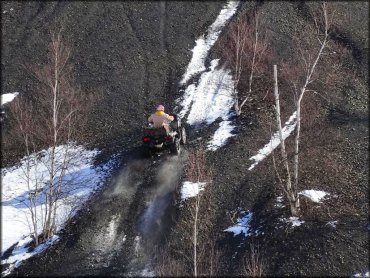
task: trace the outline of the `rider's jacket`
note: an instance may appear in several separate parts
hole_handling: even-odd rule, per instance
[[[149,122],[152,123],[155,128],[159,128],[165,125],[167,125],[172,121],[174,120],[174,117],[169,115],[162,111],[156,111],[155,113],[151,115],[148,119]]]

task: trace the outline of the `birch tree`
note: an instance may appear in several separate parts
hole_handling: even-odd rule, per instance
[[[189,156],[188,162],[185,170],[187,178],[192,182],[197,183],[205,183],[209,181],[208,171],[207,171],[205,163],[205,152],[204,148],[200,148],[191,154]],[[194,197],[195,199],[190,206],[191,206],[189,210],[191,214],[193,221],[192,241],[193,249],[192,255],[193,261],[193,273],[195,277],[198,276],[198,247],[199,243],[198,241],[200,212],[200,208],[202,196],[202,190]]]
[[[299,150],[301,131],[301,107],[303,98],[307,92],[314,91],[308,87],[315,79],[314,75],[318,64],[323,55],[324,51],[328,44],[330,22],[327,2],[322,2],[319,12],[314,18],[316,29],[316,38],[319,43],[317,50],[311,45],[304,47],[300,44],[296,45],[300,54],[299,58],[303,67],[303,77],[295,81],[289,80],[293,83],[294,93],[294,101],[296,112],[296,127],[294,140],[293,171],[293,176],[291,173],[284,141],[282,135],[282,129],[280,115],[280,107],[278,87],[277,66],[274,64],[274,84],[276,121],[281,143],[281,153],[286,174],[286,178],[284,190],[290,203],[291,214],[294,216],[298,216],[300,212],[300,207],[298,191],[299,181]]]
[[[26,66],[38,84],[38,89],[31,93],[30,101],[22,101],[25,95],[11,105],[12,113],[15,120],[15,132],[25,147],[27,158],[24,176],[29,188],[28,203],[31,213],[33,231],[36,245],[39,244],[38,234],[41,229],[41,242],[51,237],[55,231],[58,211],[58,201],[68,193],[66,184],[71,185],[73,181],[65,181],[68,170],[72,165],[73,157],[70,151],[72,141],[78,133],[86,117],[85,114],[91,106],[93,100],[92,95],[85,94],[75,83],[73,66],[70,61],[71,55],[71,49],[64,43],[61,33],[51,33],[51,41],[48,48],[47,61],[44,65]],[[35,168],[40,164],[46,167],[48,175],[41,180],[39,176],[30,177],[30,168],[31,158]],[[48,148],[42,155],[44,159],[34,156],[41,146]],[[46,201],[40,204],[35,201],[42,199]],[[64,148],[58,147],[64,143]]]

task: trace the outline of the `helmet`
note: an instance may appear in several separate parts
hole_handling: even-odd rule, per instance
[[[159,111],[164,111],[164,106],[162,105],[158,105],[156,110]]]

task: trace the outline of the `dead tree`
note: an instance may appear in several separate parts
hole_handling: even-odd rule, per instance
[[[319,46],[316,50],[311,45],[305,46],[311,49],[303,49],[301,45],[298,46],[303,67],[304,76],[297,82],[293,82],[295,97],[296,121],[296,128],[294,142],[293,173],[293,177],[291,177],[290,169],[284,141],[282,137],[282,130],[280,116],[280,110],[277,73],[277,66],[274,64],[275,100],[275,107],[277,126],[280,135],[281,147],[281,153],[286,174],[286,182],[284,190],[290,203],[291,214],[294,216],[298,216],[300,212],[300,208],[298,191],[299,179],[299,147],[301,131],[301,106],[302,100],[306,92],[311,91],[307,88],[314,80],[313,75],[324,50],[327,46],[328,42],[329,20],[327,3],[323,2],[321,6],[321,15],[315,17],[315,24],[317,28],[316,38],[319,42]]]

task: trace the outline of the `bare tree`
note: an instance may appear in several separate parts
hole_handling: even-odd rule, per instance
[[[319,60],[322,55],[325,48],[327,47],[328,39],[329,22],[328,19],[328,10],[327,3],[323,1],[322,8],[322,17],[324,21],[323,27],[324,29],[322,37],[321,39],[320,28],[317,23],[320,18],[314,17],[316,18],[315,22],[318,30],[317,38],[321,45],[316,55],[317,56],[306,55],[302,54],[302,61],[304,62],[305,70],[306,74],[304,82],[300,87],[299,91],[295,90],[296,117],[297,121],[295,140],[294,164],[294,186],[297,191],[298,185],[299,156],[299,148],[301,125],[301,104],[303,97],[308,89],[308,85],[314,81],[313,77],[313,73],[314,73]]]
[[[70,62],[71,54],[71,49],[64,44],[61,32],[51,34],[47,63],[40,66],[31,66],[27,67],[38,82],[39,86],[32,95],[32,101],[24,101],[22,96],[19,101],[15,101],[11,106],[15,120],[16,128],[15,132],[19,135],[25,147],[27,156],[25,176],[30,192],[28,198],[31,214],[36,245],[38,244],[38,226],[42,224],[42,241],[50,238],[55,231],[58,206],[58,201],[66,194],[65,189],[67,171],[72,165],[73,156],[70,149],[73,140],[85,119],[85,114],[92,105],[92,95],[88,96],[75,84],[73,67]],[[30,178],[30,166],[31,158],[35,168],[42,162],[47,169],[48,177],[45,185],[36,177]],[[35,153],[39,146],[48,147],[42,159],[31,152]],[[41,210],[37,210],[36,198],[40,198],[39,194],[44,194],[45,205],[41,206]],[[63,148],[58,146],[65,144]]]
[[[284,190],[290,203],[291,214],[294,216],[298,216],[300,212],[300,207],[298,191],[299,177],[299,148],[301,128],[301,106],[302,100],[306,92],[313,91],[307,88],[314,80],[313,76],[319,61],[323,54],[324,49],[327,47],[328,42],[329,20],[327,3],[323,2],[321,6],[321,12],[320,17],[318,16],[314,17],[317,30],[316,38],[319,42],[319,46],[317,50],[311,45],[305,46],[308,48],[304,49],[298,44],[298,48],[304,71],[303,77],[293,83],[295,99],[296,117],[296,129],[294,141],[293,174],[293,178],[291,175],[285,144],[282,135],[282,130],[280,114],[280,107],[278,87],[277,66],[274,64],[275,100],[276,121],[281,143],[281,153],[286,174],[286,178]],[[318,24],[321,20],[322,24]]]
[[[186,176],[191,182],[200,183],[205,183],[209,181],[208,172],[206,168],[205,156],[205,152],[204,148],[200,148],[193,153],[189,155],[189,159],[185,169]],[[192,246],[193,244],[193,270],[194,276],[198,276],[198,246],[199,220],[200,208],[202,196],[202,190],[195,197],[195,199],[190,210],[191,215],[193,219]]]
[[[241,15],[234,23],[232,23],[226,37],[226,42],[223,47],[223,55],[228,63],[232,68],[234,76],[233,91],[235,102],[234,107],[237,115],[240,115],[243,107],[250,98],[253,90],[253,82],[256,74],[261,68],[262,64],[266,62],[267,56],[268,43],[267,42],[266,29],[258,13],[255,11],[249,23],[248,23],[246,14]],[[244,73],[248,76],[247,89],[244,93],[238,93],[238,86]]]
[[[277,66],[274,64],[274,84],[275,106],[275,110],[277,127],[279,132],[279,136],[281,144],[281,154],[286,174],[286,179],[285,186],[281,186],[285,192],[290,204],[290,207],[292,215],[298,215],[299,211],[299,203],[298,192],[292,186],[292,180],[290,171],[289,166],[288,158],[285,145],[285,141],[283,137],[280,108],[280,100],[278,88]],[[275,165],[275,160],[274,163]]]

